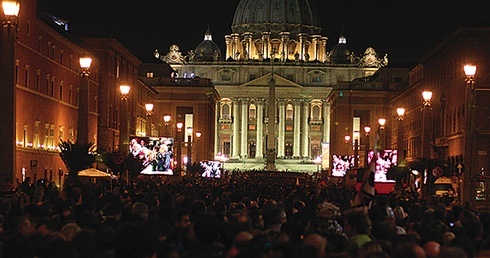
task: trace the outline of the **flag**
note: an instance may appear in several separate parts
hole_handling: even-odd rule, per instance
[[[379,144],[379,129],[376,135],[376,139],[373,158],[372,158],[368,168],[366,168],[361,186],[355,198],[352,202],[351,206],[353,207],[368,206],[369,207],[376,194],[374,183],[374,179],[376,171],[376,161],[378,156]]]

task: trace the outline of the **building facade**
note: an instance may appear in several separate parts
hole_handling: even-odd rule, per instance
[[[86,123],[88,141],[98,146],[100,153],[119,150],[120,120],[122,115],[128,115],[129,133],[124,138],[134,135],[146,135],[146,117],[145,103],[150,102],[155,92],[138,80],[138,67],[142,62],[114,39],[82,39],[74,37],[69,31],[65,20],[38,10],[35,0],[25,4],[21,3],[20,12],[15,18],[2,16],[3,22],[15,26],[16,30],[7,30],[5,26],[2,33],[1,72],[1,83],[5,93],[0,115],[5,119],[1,129],[1,144],[6,147],[1,149],[1,165],[0,174],[1,180],[10,179],[14,184],[21,183],[25,178],[49,180],[60,185],[67,173],[66,167],[59,155],[59,144],[61,140],[76,142],[78,132],[82,70],[79,63],[79,57],[86,56],[93,58],[88,73],[88,95],[85,104],[88,110],[88,117]],[[121,115],[121,98],[118,86],[122,84],[131,85],[132,89],[128,98],[129,112]]]
[[[488,74],[490,53],[487,47],[490,37],[490,30],[486,28],[460,28],[443,40],[435,47],[414,67],[409,71],[409,87],[392,98],[392,105],[396,107],[403,107],[407,110],[405,118],[401,123],[400,134],[394,133],[393,144],[400,144],[402,153],[409,162],[420,158],[443,161],[448,164],[447,171],[459,184],[461,200],[479,206],[488,203],[488,176],[486,172],[490,169],[488,154],[490,146],[490,117],[488,101],[490,94]],[[463,67],[468,64],[475,65],[477,69],[474,77],[466,77]],[[430,106],[425,105],[421,95],[422,91],[432,91]],[[437,176],[436,171],[426,171],[427,177],[434,181]]]
[[[230,158],[228,168],[264,169],[264,161],[267,155],[268,145],[273,141],[277,170],[290,170],[313,171],[317,169],[313,161],[318,156],[323,157],[322,168],[328,168],[330,157],[329,147],[331,135],[331,106],[327,99],[335,85],[340,82],[350,81],[374,74],[379,68],[388,65],[388,57],[379,58],[374,49],[368,46],[363,55],[357,56],[348,48],[346,37],[341,35],[337,44],[327,52],[327,37],[320,35],[321,29],[316,11],[307,0],[298,1],[264,2],[243,0],[238,4],[231,27],[233,33],[225,36],[226,49],[223,54],[213,41],[211,31],[206,31],[203,41],[194,49],[184,54],[177,45],[172,45],[164,55],[155,50],[155,57],[169,64],[176,71],[177,76],[211,78],[221,99],[216,104],[215,139],[213,151],[215,155],[224,154]],[[271,80],[274,82],[274,105],[270,106]],[[269,131],[270,120],[274,121],[275,130]],[[290,12],[291,7],[299,9]],[[269,112],[269,106],[276,110]]]

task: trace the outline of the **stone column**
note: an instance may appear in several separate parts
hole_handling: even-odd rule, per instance
[[[256,154],[255,158],[258,159],[263,159],[263,145],[264,141],[263,136],[264,110],[264,100],[260,98],[257,102],[257,117],[256,138]]]
[[[302,142],[301,140],[302,146],[302,152],[301,156],[304,157],[308,157],[309,155],[309,127],[310,129],[308,118],[309,120],[309,116],[310,108],[309,101],[305,100],[304,99],[303,106],[303,115],[301,124],[302,126]]]
[[[283,158],[285,155],[285,106],[285,102],[283,99],[278,101],[279,114],[278,117],[278,157]]]
[[[246,158],[248,153],[247,152],[248,136],[247,138],[248,130],[248,99],[242,99],[241,102],[241,108],[242,112],[241,117],[241,136],[240,153],[240,157],[242,158]]]
[[[301,100],[294,100],[294,115],[293,120],[294,118],[294,124],[293,153],[293,157],[301,157],[300,149],[300,145],[301,119]]]
[[[323,104],[323,112],[322,116],[323,120],[323,138],[322,142],[324,142],[329,145],[330,145],[330,117],[331,108],[330,103],[328,103],[324,101]],[[327,153],[322,152],[322,156],[324,157],[322,160],[322,167],[329,168],[330,168],[330,158],[328,157],[331,157],[330,152],[330,146],[327,149]]]
[[[220,140],[218,132],[219,125],[220,111],[220,103],[218,100],[215,104],[215,119],[214,124],[215,122],[214,129],[214,136],[215,141],[214,146],[214,155],[216,155],[220,152]]]
[[[239,115],[239,104],[237,99],[233,99],[233,120],[232,147],[232,151],[231,156],[234,158],[239,158],[239,148],[240,144],[239,137],[240,120]]]

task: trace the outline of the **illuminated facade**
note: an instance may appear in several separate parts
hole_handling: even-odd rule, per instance
[[[111,39],[82,39],[76,39],[67,30],[66,24],[56,17],[38,12],[35,0],[31,3],[21,6],[18,18],[18,28],[15,41],[14,85],[1,87],[14,87],[14,97],[1,100],[10,106],[1,112],[15,114],[14,133],[13,137],[2,137],[6,145],[12,143],[14,146],[13,151],[6,148],[1,156],[2,164],[8,164],[10,160],[14,161],[11,167],[3,168],[0,175],[2,179],[11,178],[14,184],[22,182],[24,178],[39,179],[43,178],[58,184],[62,181],[67,171],[59,155],[58,145],[61,140],[75,142],[77,137],[77,127],[81,73],[79,57],[89,55],[93,60],[89,70],[88,125],[88,141],[97,145],[100,151],[114,151],[118,149],[117,145],[120,126],[120,101],[119,84],[130,84],[133,88],[129,97],[130,112],[128,114],[131,135],[145,134],[146,116],[144,106],[154,92],[139,81],[137,71],[141,62],[118,42]]]
[[[233,33],[225,36],[226,48],[223,54],[213,41],[210,31],[206,31],[204,41],[194,49],[183,54],[177,45],[172,45],[166,54],[155,51],[155,57],[170,64],[180,77],[198,76],[202,78],[210,78],[215,85],[221,99],[216,105],[214,154],[225,154],[230,157],[228,168],[233,168],[233,164],[240,164],[239,168],[252,169],[264,169],[264,162],[267,152],[269,137],[275,138],[276,170],[286,170],[296,165],[295,169],[306,171],[316,171],[316,166],[313,161],[318,155],[323,157],[322,168],[328,168],[330,158],[329,145],[331,141],[331,106],[326,100],[335,85],[374,74],[379,68],[388,65],[388,58],[379,58],[373,48],[367,48],[363,55],[357,56],[349,50],[346,39],[342,34],[337,44],[328,53],[327,48],[327,37],[320,34],[321,29],[316,11],[307,0],[283,1],[252,1],[241,0],[236,10],[231,28]],[[269,114],[269,92],[271,77],[275,84],[275,132],[271,137],[268,132]]]

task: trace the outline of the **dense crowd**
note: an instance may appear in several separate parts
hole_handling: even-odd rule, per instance
[[[0,258],[15,257],[105,257],[184,257],[250,257],[272,258],[281,257],[379,257],[383,258],[396,257],[490,257],[490,217],[488,213],[479,213],[464,205],[448,207],[441,203],[426,203],[397,194],[377,195],[369,207],[350,207],[356,192],[305,174],[297,173],[242,172],[234,171],[224,179],[165,177],[142,177],[129,183],[122,180],[86,182],[76,187],[67,187],[61,191],[53,184],[39,180],[34,185],[28,180],[17,186],[14,193],[4,193],[0,200]]]

